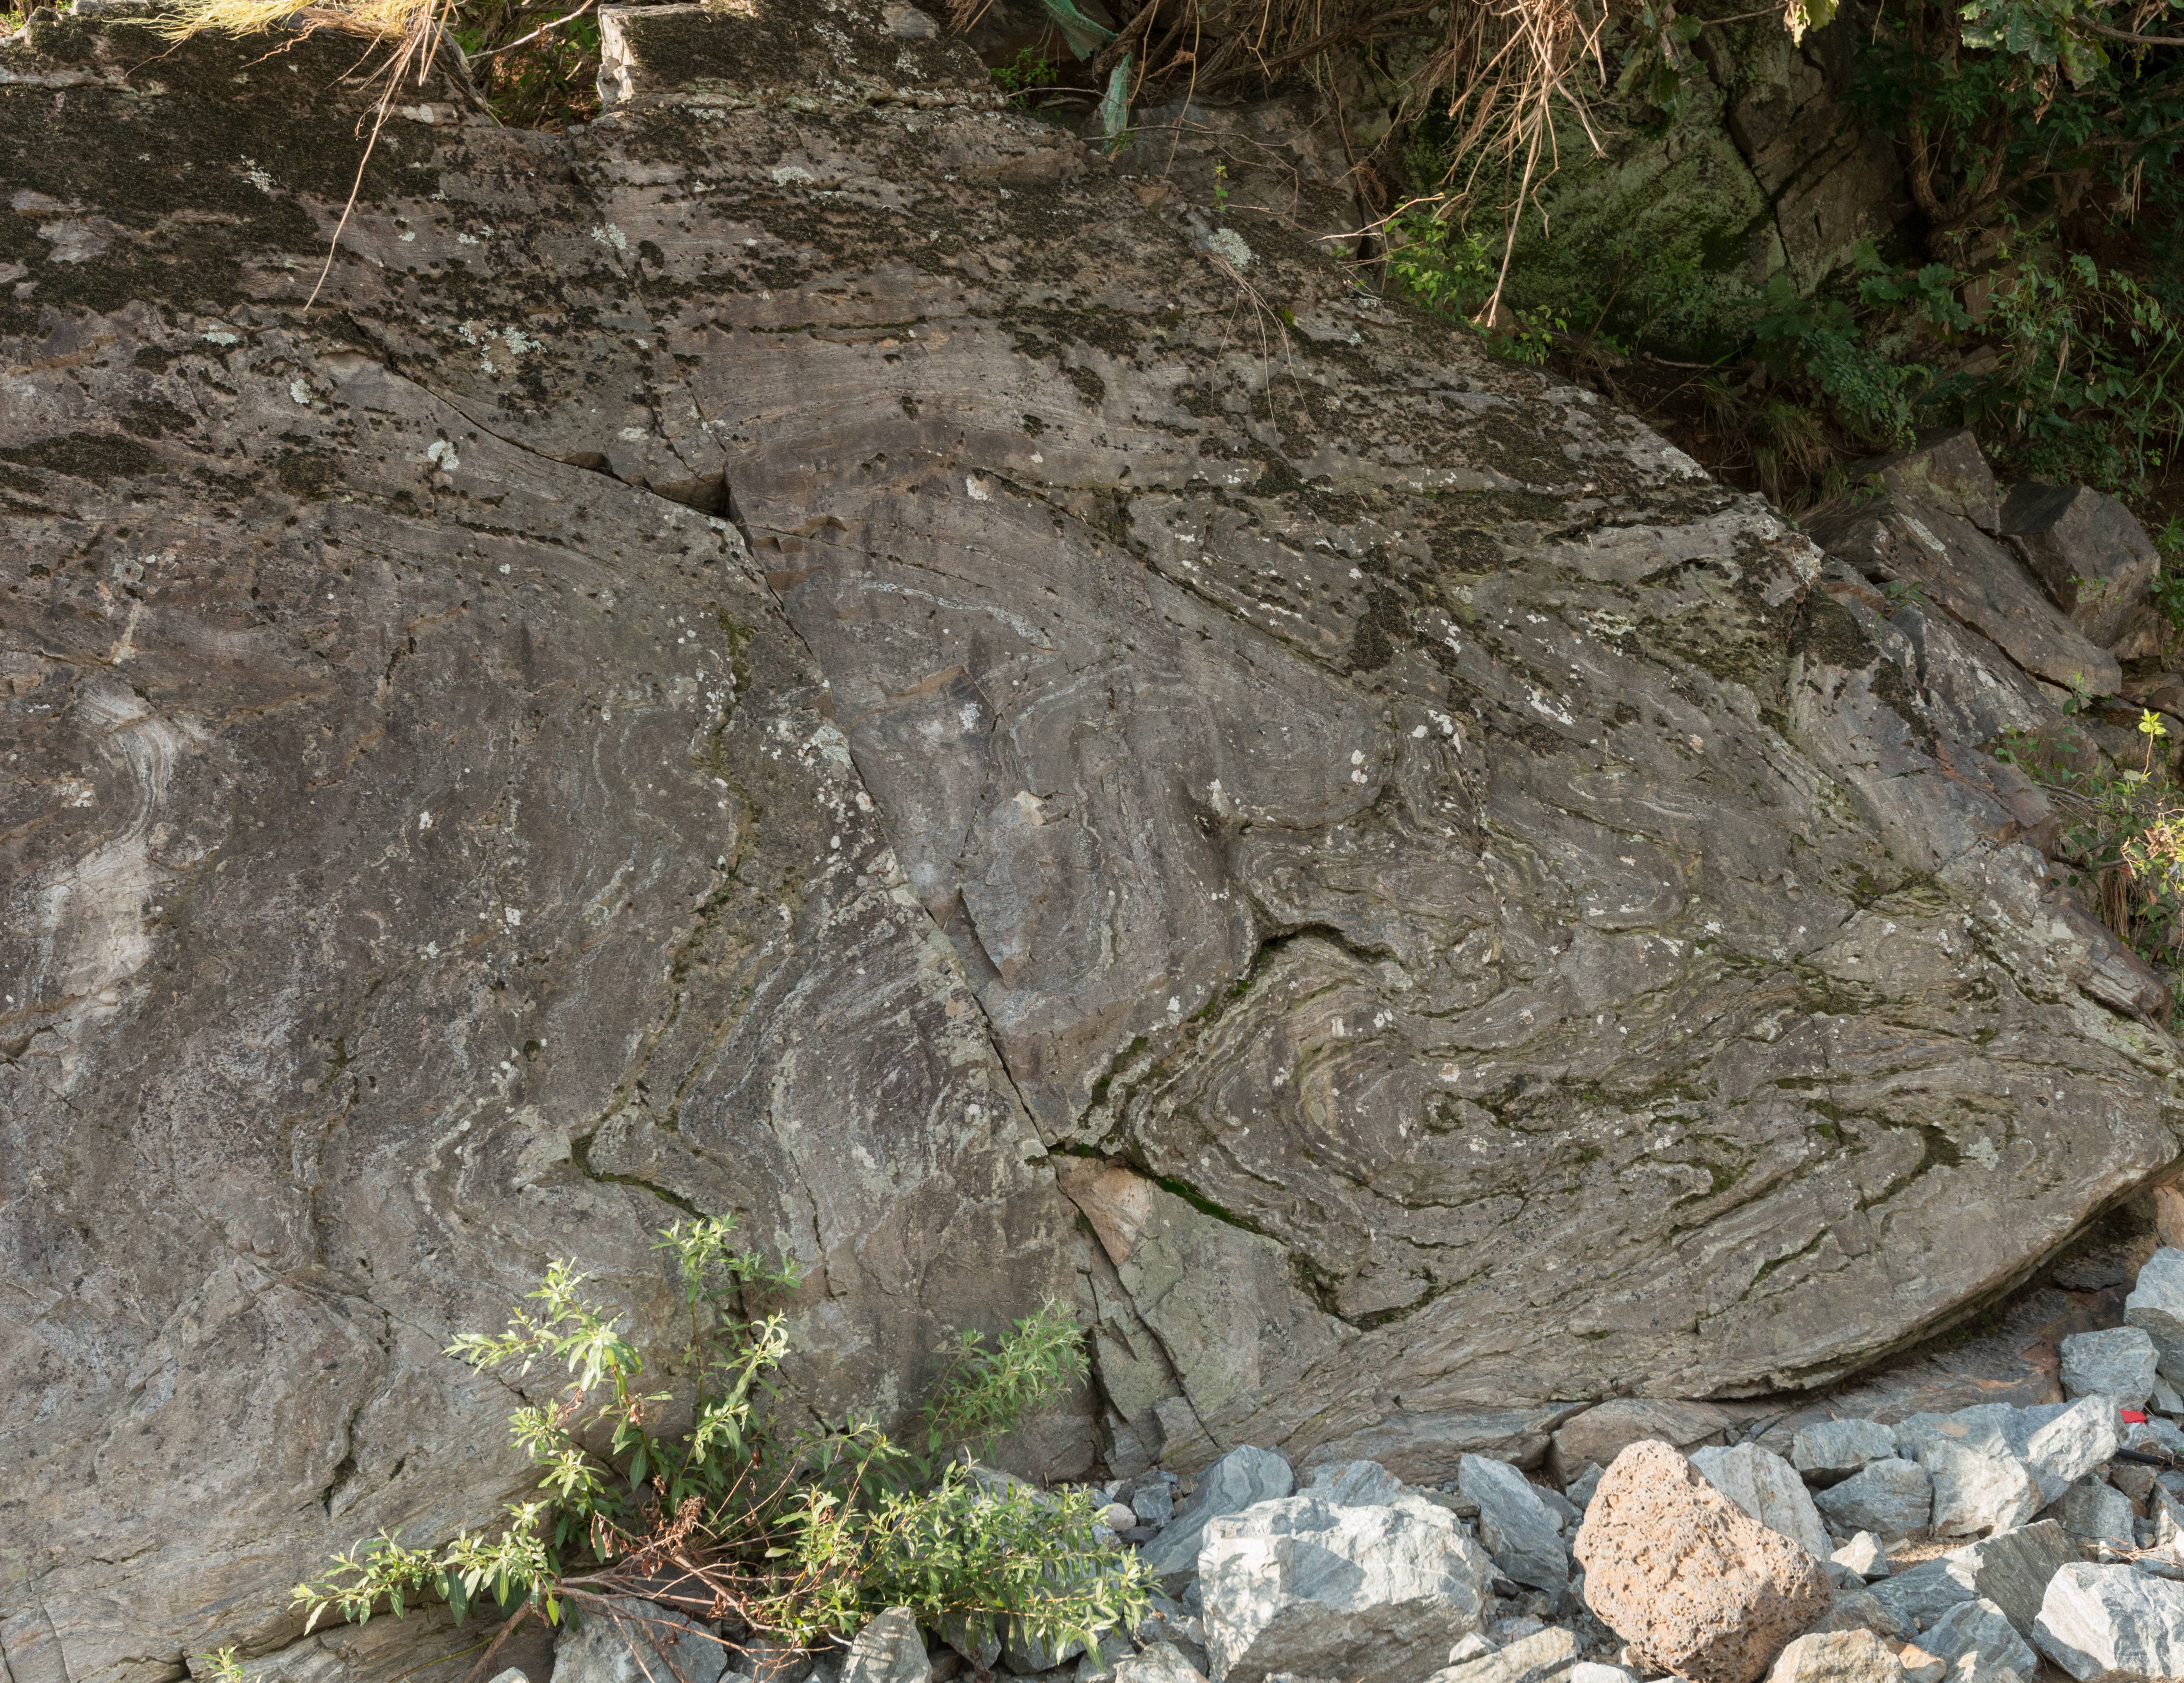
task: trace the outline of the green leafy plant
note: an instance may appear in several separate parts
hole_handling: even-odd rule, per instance
[[[2140,765],[2120,767],[2092,741],[2077,722],[2099,705],[2081,678],[2072,685],[2062,731],[2044,737],[2010,732],[1996,745],[1999,754],[2036,780],[2063,822],[2057,856],[2065,880],[2082,893],[2103,922],[2149,963],[2174,968],[2184,950],[2184,802],[2170,767],[2156,760],[2159,744],[2170,734],[2159,714],[2141,707],[2134,727],[2146,745]]]
[[[1030,1641],[1059,1646],[1141,1618],[1149,1582],[1139,1561],[1097,1527],[1098,1500],[1087,1491],[1044,1491],[980,1467],[976,1458],[1087,1368],[1079,1333],[1066,1308],[1051,1303],[990,1343],[975,1331],[961,1334],[922,1413],[922,1448],[896,1443],[874,1424],[854,1419],[780,1434],[771,1418],[773,1376],[789,1345],[783,1316],[744,1313],[747,1299],[795,1285],[797,1270],[736,1247],[727,1218],[676,1222],[660,1240],[678,1275],[686,1331],[674,1368],[683,1383],[654,1390],[644,1352],[571,1261],[555,1260],[501,1332],[464,1334],[448,1353],[518,1386],[536,1370],[558,1375],[554,1393],[510,1413],[510,1435],[539,1471],[538,1491],[506,1507],[494,1527],[436,1545],[409,1546],[390,1533],[357,1544],[292,1593],[309,1628],[329,1613],[354,1623],[443,1599],[459,1617],[488,1602],[512,1617],[499,1640],[532,1614],[551,1621],[644,1587],[671,1567],[682,1601],[694,1597],[775,1639],[807,1645],[854,1630],[883,1606],[906,1605],[926,1623],[1008,1622]]]
[[[245,1675],[237,1648],[230,1645],[199,1657],[203,1673],[220,1683],[242,1683]]]
[[[996,87],[1008,96],[1011,104],[1020,109],[1029,109],[1034,96],[1040,90],[1057,85],[1060,65],[1043,55],[1036,47],[1024,47],[1009,64],[991,67],[989,73]]]

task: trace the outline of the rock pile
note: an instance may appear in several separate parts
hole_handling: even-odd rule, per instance
[[[2184,1326],[2184,1251],[2163,1249],[2142,1269],[2122,1326],[2067,1336],[2060,1350],[2064,1401],[2030,1406],[1992,1403],[1897,1418],[1816,1420],[1786,1435],[1786,1456],[1761,1443],[1775,1422],[1755,1416],[1743,1441],[1682,1450],[1660,1439],[1573,1438],[1611,1454],[1606,1468],[1588,1458],[1560,1476],[1469,1453],[1442,1485],[1408,1485],[1376,1461],[1334,1462],[1298,1471],[1273,1450],[1237,1446],[1192,1476],[1156,1470],[1104,1485],[1108,1523],[1143,1555],[1164,1586],[1141,1625],[1062,1662],[1000,1643],[966,1657],[896,1608],[874,1622],[844,1654],[729,1656],[716,1683],[765,1676],[792,1683],[939,1683],[990,1670],[1046,1683],[1629,1683],[1667,1674],[1708,1683],[2035,1683],[2046,1660],[2079,1682],[2184,1675],[2184,1429],[2142,1406],[2180,1368],[2146,1330],[2171,1312]],[[587,1629],[563,1636],[552,1683],[624,1683],[628,1645]],[[650,1658],[688,1622],[660,1618],[642,1629]]]

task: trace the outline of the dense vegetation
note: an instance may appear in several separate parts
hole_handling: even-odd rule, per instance
[[[448,1540],[382,1535],[359,1542],[293,1591],[309,1628],[330,1612],[352,1623],[443,1602],[460,1618],[476,1608],[505,1618],[496,1642],[533,1616],[554,1623],[631,1594],[646,1594],[776,1641],[811,1647],[855,1631],[883,1608],[906,1606],[925,1624],[969,1639],[983,1630],[1055,1650],[1141,1618],[1150,1581],[1136,1556],[1097,1525],[1101,1500],[1089,1489],[1043,1491],[979,1464],[1000,1438],[1087,1370],[1079,1331],[1066,1307],[1051,1304],[989,1346],[975,1330],[962,1333],[922,1411],[915,1444],[855,1418],[783,1429],[769,1409],[772,1377],[789,1347],[783,1315],[746,1313],[749,1297],[794,1286],[798,1271],[733,1247],[732,1219],[694,1218],[666,1228],[660,1243],[679,1280],[685,1325],[672,1357],[650,1359],[620,1313],[594,1300],[572,1262],[557,1260],[501,1333],[463,1335],[447,1353],[525,1392],[532,1371],[562,1374],[509,1413],[510,1433],[538,1471],[538,1488],[488,1528]],[[233,1650],[209,1657],[213,1669],[232,1672]]]

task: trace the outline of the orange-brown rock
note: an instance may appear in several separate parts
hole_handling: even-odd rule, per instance
[[[1602,1478],[1574,1547],[1585,1571],[1585,1599],[1601,1619],[1653,1663],[1695,1683],[1751,1683],[1763,1675],[1786,1645],[1828,1613],[1833,1590],[1819,1563],[1790,1541],[1752,1521],[1716,1491],[1667,1443],[1646,1440],[1619,1452]]]

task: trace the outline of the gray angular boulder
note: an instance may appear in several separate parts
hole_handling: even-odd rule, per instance
[[[1892,1458],[1873,1461],[1856,1474],[1814,1494],[1815,1507],[1836,1532],[1847,1535],[1866,1530],[1887,1541],[1929,1528],[1934,1510],[1934,1484],[1929,1471],[1916,1461]]]
[[[2047,1500],[2030,1467],[2014,1456],[1973,1448],[1942,1438],[1919,1446],[1919,1465],[1932,1477],[1934,1490],[1931,1529],[1942,1536],[1970,1535],[2012,1529],[2032,1519]]]
[[[581,1622],[565,1626],[555,1640],[551,1683],[719,1683],[728,1669],[729,1651],[714,1634],[691,1618],[642,1599],[625,1597],[584,1609]]]
[[[2137,1571],[2129,1566],[2073,1563],[2060,1569],[2049,1584],[2035,1626],[2034,1641],[2040,1652],[2081,1683],[2102,1683],[2109,1679],[2173,1679],[2184,1675],[2184,1584]]]
[[[1295,1489],[1295,1474],[1288,1460],[1278,1452],[1246,1445],[1232,1449],[1199,1473],[1195,1491],[1175,1513],[1169,1523],[1142,1551],[1143,1562],[1160,1580],[1178,1588],[1198,1570],[1198,1554],[1206,1526],[1217,1519],[1242,1512],[1258,1503],[1289,1496]]]
[[[1366,1652],[1387,1676],[1424,1676],[1439,1667],[1457,1638],[1478,1628],[1490,1599],[1495,1563],[1463,1533],[1454,1516],[1429,1504],[1344,1507],[1307,1495],[1260,1502],[1245,1512],[1209,1521],[1201,1552],[1201,1587],[1207,1650],[1217,1683],[1252,1683],[1284,1671],[1311,1677],[1343,1675]]]
[[[1793,1437],[1790,1458],[1792,1466],[1812,1486],[1823,1487],[1838,1483],[1875,1461],[1897,1456],[1896,1437],[1892,1428],[1865,1418],[1821,1421],[1798,1429]]]
[[[2156,1349],[2159,1372],[2173,1385],[2184,1385],[2184,1251],[2166,1246],[2156,1250],[2141,1270],[2126,1303],[2126,1320],[2148,1333]]]
[[[1114,1683],[1207,1683],[1204,1675],[1173,1643],[1156,1642],[1138,1653],[1118,1660],[1113,1671]]]
[[[1862,1579],[1871,1581],[1889,1576],[1892,1569],[1881,1541],[1870,1532],[1860,1531],[1842,1546],[1834,1550],[1830,1558],[1857,1573]]]
[[[1424,1683],[1587,1683],[1577,1675],[1587,1663],[1580,1660],[1577,1637],[1567,1628],[1550,1627],[1524,1636],[1492,1652],[1452,1663],[1432,1673]],[[1612,1683],[1612,1680],[1599,1680],[1599,1683]]]
[[[2057,603],[2091,641],[2128,658],[2154,652],[2159,638],[2146,647],[2143,634],[2158,627],[2147,594],[2159,566],[2159,553],[2139,522],[2118,499],[2087,487],[2024,483],[2013,488],[2000,506],[2000,531]]]
[[[1693,1453],[1691,1463],[1748,1516],[1796,1543],[1819,1559],[1828,1560],[1834,1547],[1810,1492],[1790,1462],[1752,1443],[1728,1447],[1709,1446]]]
[[[2098,1477],[2089,1477],[2075,1482],[2048,1512],[2073,1536],[2085,1541],[2106,1541],[2126,1547],[2133,1546],[2135,1511],[2128,1496]]]
[[[928,1683],[933,1672],[916,1616],[906,1608],[888,1608],[868,1622],[852,1641],[842,1670],[840,1683]]]
[[[2144,1327],[2129,1325],[2064,1337],[2060,1345],[2060,1380],[2066,1396],[2074,1398],[2104,1394],[2125,1407],[2140,1408],[2146,1402],[2156,1384],[2159,1352]]]
[[[1568,1546],[1561,1533],[1561,1522],[1521,1472],[1502,1462],[1466,1454],[1461,1461],[1459,1481],[1462,1495],[1478,1506],[1479,1537],[1496,1565],[1513,1582],[1556,1594],[1568,1585],[1569,1569]]]
[[[1983,1597],[1975,1597],[1953,1606],[1920,1634],[1917,1646],[1947,1663],[1957,1683],[1995,1683],[2004,1674],[2013,1674],[2030,1682],[2037,1671],[2038,1658],[2031,1643],[2017,1630],[1998,1605]]]
[[[2048,1585],[2059,1569],[2079,1558],[2077,1550],[2062,1527],[2053,1520],[2042,1520],[1964,1546],[1897,1573],[1871,1587],[1874,1597],[1916,1629],[1925,1630],[1963,1602],[1985,1599],[2000,1608],[2020,1635],[2030,1636]]]
[[[1373,1506],[1393,1503],[1404,1493],[1405,1486],[1380,1463],[1367,1459],[1323,1464],[1307,1470],[1304,1491],[1340,1506]]]

